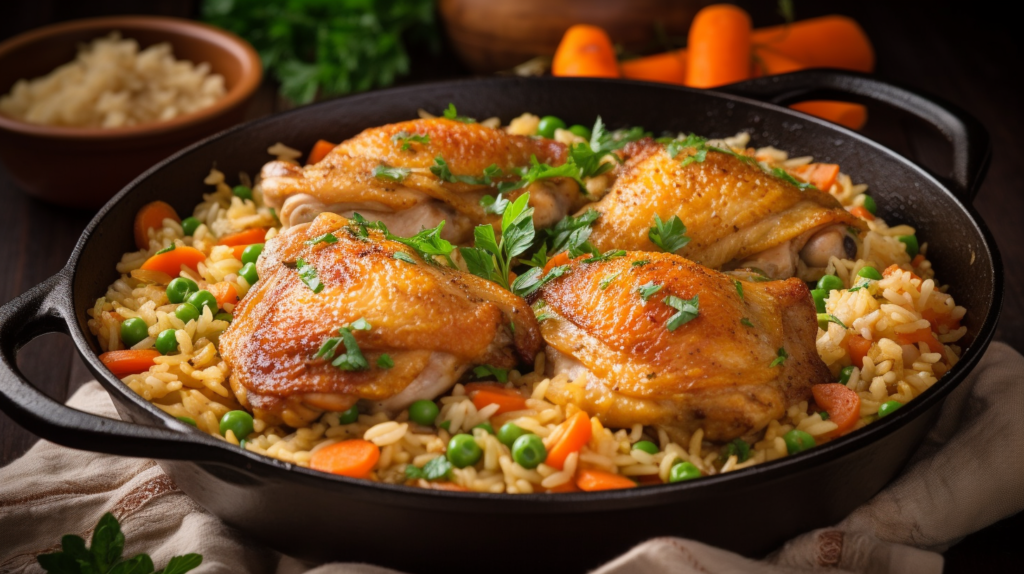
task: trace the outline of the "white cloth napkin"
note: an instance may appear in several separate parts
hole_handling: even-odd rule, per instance
[[[1024,473],[1019,465],[1024,458],[1024,357],[1004,344],[994,343],[976,369],[946,400],[939,420],[903,472],[892,484],[836,526],[813,531],[795,538],[764,560],[756,561],[691,540],[666,537],[647,541],[597,570],[598,574],[622,574],[627,572],[724,574],[744,572],[770,574],[801,573],[818,571],[929,574],[942,572],[942,552],[966,535],[1024,509]],[[195,551],[205,557],[197,573],[246,572],[261,574],[374,574],[394,571],[369,565],[347,564],[308,565],[251,543],[190,500],[154,462],[79,451],[40,441],[23,457],[0,470],[0,572],[42,572],[35,559],[38,554],[57,551],[61,535],[75,533],[87,538],[102,514],[109,511],[119,519],[127,540],[124,556],[147,552],[159,569],[173,556]],[[67,404],[81,410],[116,418],[110,398],[96,382],[81,388]]]

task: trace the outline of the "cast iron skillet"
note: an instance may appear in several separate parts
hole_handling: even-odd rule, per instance
[[[835,523],[882,488],[898,471],[933,424],[945,396],[972,370],[992,337],[1001,300],[1003,267],[991,235],[970,205],[988,163],[988,134],[972,117],[950,105],[868,77],[842,72],[816,71],[754,80],[713,92],[626,81],[500,78],[453,82],[394,89],[325,102],[236,127],[187,148],[149,170],[120,192],[94,218],[62,271],[0,309],[0,409],[42,438],[76,448],[157,459],[179,487],[205,508],[262,543],[292,555],[313,560],[357,560],[417,571],[465,567],[501,570],[535,566],[543,548],[545,570],[583,570],[611,558],[643,539],[667,535],[689,537],[753,556],[764,554],[797,533]],[[927,392],[890,416],[848,436],[802,454],[741,471],[684,483],[619,491],[553,495],[495,495],[424,490],[331,476],[253,454],[212,438],[160,412],[109,373],[97,359],[98,345],[86,328],[86,311],[116,277],[115,266],[122,253],[133,249],[132,220],[140,206],[157,199],[168,201],[181,213],[190,213],[207,187],[201,183],[213,163],[226,174],[256,173],[265,160],[268,145],[279,141],[306,150],[320,137],[339,142],[369,127],[416,117],[417,107],[439,112],[453,101],[461,114],[482,118],[496,115],[506,122],[525,111],[556,115],[571,123],[589,123],[600,114],[611,128],[640,125],[652,130],[689,131],[716,138],[749,130],[756,146],[768,145],[841,165],[856,181],[868,183],[884,218],[913,225],[929,246],[929,256],[959,304],[967,306],[965,350],[961,362]],[[809,98],[868,99],[885,102],[918,116],[944,133],[953,146],[952,180],[945,184],[904,158],[855,133],[775,105]],[[48,331],[70,334],[91,371],[110,393],[124,422],[101,418],[67,408],[38,392],[19,371],[15,359],[19,346]]]

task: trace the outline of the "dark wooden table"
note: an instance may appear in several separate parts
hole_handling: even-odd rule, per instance
[[[855,3],[817,2],[796,4],[799,18],[838,12],[850,15],[860,21],[874,42],[878,56],[877,74],[883,79],[899,82],[950,100],[975,114],[989,128],[993,146],[992,166],[975,204],[995,236],[1005,262],[1006,290],[1003,311],[996,338],[1024,351],[1024,288],[1024,173],[1019,164],[1024,155],[1024,108],[1011,84],[1018,80],[1024,55],[1020,42],[1014,39],[1015,21],[986,3],[964,11],[961,3]],[[61,269],[92,213],[53,207],[26,197],[0,167],[0,301],[6,302]],[[1024,556],[1019,536],[1024,532],[1024,514],[1019,514],[966,538],[946,553],[947,572],[1007,571],[1018,566]],[[48,334],[27,344],[17,361],[37,385],[55,399],[64,400],[91,377],[66,336]],[[949,145],[918,122],[887,109],[871,108],[865,134],[940,174],[948,173]],[[55,1],[21,2],[12,15],[0,23],[0,38],[58,19],[140,10],[137,3],[115,0],[87,3]],[[0,466],[21,455],[37,439],[0,413]],[[440,56],[419,64],[416,81],[465,73],[445,50]],[[194,14],[194,1],[144,3],[146,11],[183,16]],[[747,3],[757,26],[778,22],[771,2]],[[266,86],[250,111],[251,118],[266,115],[277,107],[272,87]]]

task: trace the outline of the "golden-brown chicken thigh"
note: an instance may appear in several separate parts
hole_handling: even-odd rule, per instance
[[[757,267],[774,279],[798,276],[807,268],[824,268],[832,255],[842,258],[855,258],[857,243],[848,229],[865,230],[864,222],[846,211],[833,196],[813,188],[802,189],[730,154],[707,150],[704,161],[683,162],[699,150],[690,147],[671,159],[665,145],[646,139],[628,145],[623,151],[627,161],[618,169],[616,183],[604,198],[590,206],[601,214],[589,239],[598,249],[659,250],[647,236],[656,215],[665,221],[677,215],[686,226],[690,242],[675,253],[714,269]]]
[[[308,406],[342,412],[361,399],[374,403],[377,409],[395,411],[419,399],[431,399],[444,392],[471,366],[485,364],[505,369],[531,360],[540,347],[539,327],[526,302],[486,280],[426,261],[405,245],[384,238],[380,230],[363,228],[336,214],[324,213],[308,225],[294,227],[268,242],[258,262],[259,280],[236,308],[233,322],[220,338],[220,352],[231,369],[232,387],[243,388],[251,406],[272,412]],[[316,356],[330,339],[337,338],[333,351],[324,356]],[[347,336],[338,330],[347,326]]]
[[[357,213],[372,221],[382,221],[397,235],[410,236],[425,228],[433,228],[442,220],[446,221],[443,238],[458,243],[470,243],[475,225],[498,222],[500,217],[484,213],[480,198],[498,193],[493,187],[460,181],[445,181],[430,171],[439,157],[443,159],[452,175],[480,178],[490,166],[497,166],[507,176],[512,170],[530,167],[532,156],[542,163],[557,166],[565,162],[568,152],[563,144],[551,140],[513,135],[474,123],[438,118],[403,122],[369,129],[339,145],[318,163],[304,167],[281,161],[266,163],[261,174],[261,186],[267,205],[277,208],[284,227],[311,221],[317,214],[327,211],[348,216]],[[581,205],[583,198],[578,185],[570,179],[554,178],[539,181],[508,195],[512,198],[530,191],[536,226],[550,226]],[[374,170],[380,166],[409,170],[403,177],[375,177]]]
[[[541,288],[535,296],[535,307],[542,307],[541,332],[547,345],[548,375],[568,374],[568,383],[552,384],[547,396],[560,404],[575,404],[611,427],[627,428],[635,424],[659,426],[676,437],[686,437],[701,427],[710,440],[730,440],[760,429],[783,414],[788,407],[810,396],[810,386],[830,381],[830,372],[815,352],[816,314],[807,286],[797,279],[754,283],[742,282],[672,254],[631,252],[625,256],[597,263],[576,259],[568,272]]]

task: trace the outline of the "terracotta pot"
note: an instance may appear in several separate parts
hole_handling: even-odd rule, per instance
[[[479,73],[489,73],[510,68],[534,57],[553,54],[565,30],[576,23],[599,25],[608,31],[613,41],[632,51],[655,48],[658,44],[656,31],[659,24],[670,37],[685,37],[693,17],[700,8],[712,2],[705,0],[516,0],[507,2],[492,0],[439,0],[439,9],[449,38],[457,54],[468,67]]]
[[[210,107],[167,121],[121,128],[78,128],[35,125],[0,115],[0,158],[16,182],[27,192],[48,202],[72,207],[97,208],[142,172],[179,149],[243,120],[248,102],[262,79],[261,61],[252,46],[238,36],[208,25],[176,18],[140,16],[117,16],[74,21],[44,27],[12,38],[0,45],[0,93],[7,93],[18,79],[43,76],[58,66],[74,59],[78,45],[117,30],[125,37],[137,40],[142,48],[161,42],[170,42],[175,58],[209,63],[213,72],[224,75],[227,93]]]

